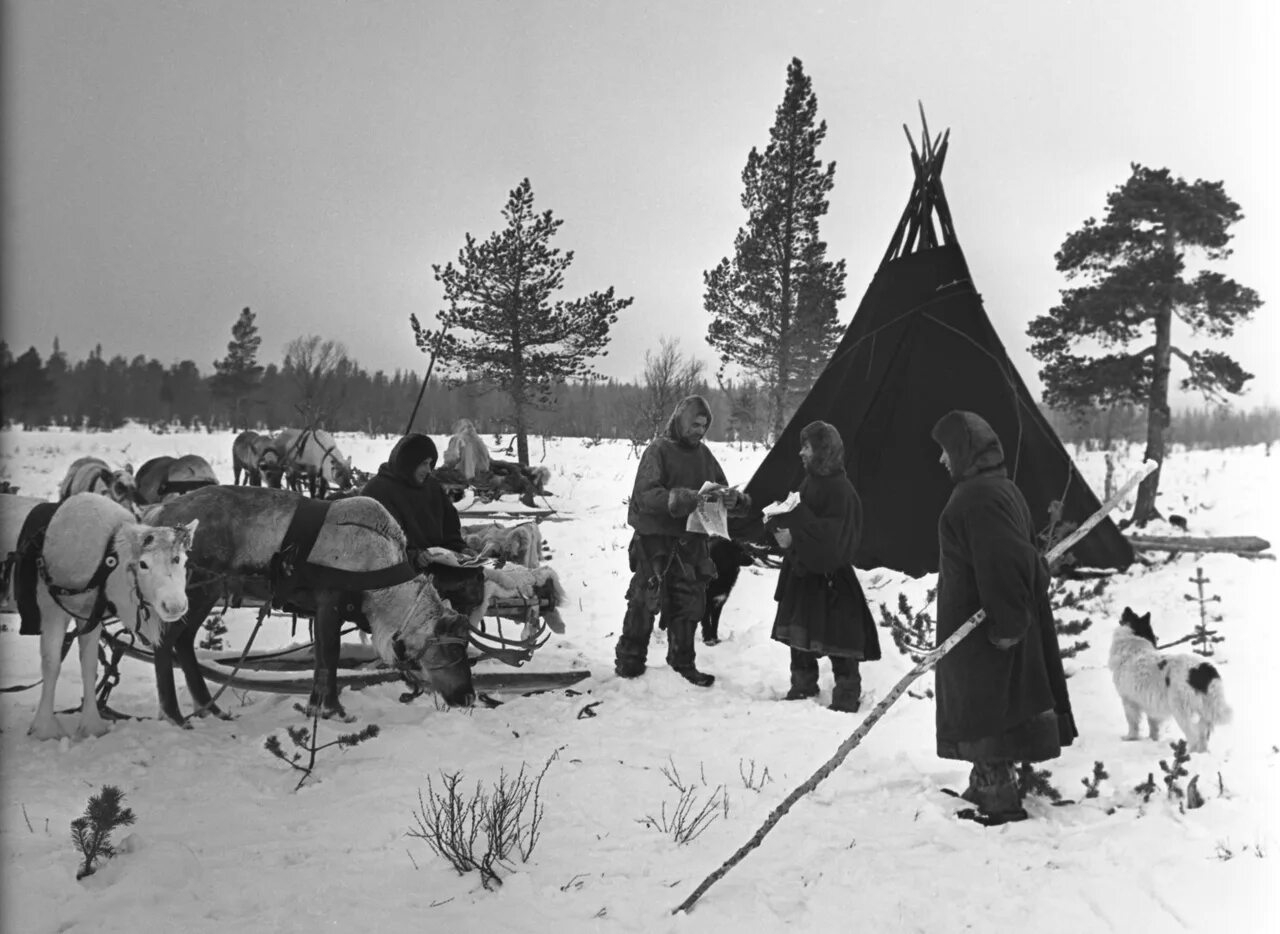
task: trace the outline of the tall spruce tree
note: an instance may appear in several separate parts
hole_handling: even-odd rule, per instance
[[[575,255],[549,246],[561,223],[549,210],[536,215],[532,187],[527,177],[512,191],[502,212],[508,225],[479,244],[469,232],[456,264],[432,265],[436,281],[442,283],[448,308],[438,314],[445,338],[439,342],[439,359],[448,371],[450,384],[474,383],[498,389],[509,397],[520,465],[529,466],[527,437],[532,410],[549,403],[555,385],[576,377],[598,377],[587,361],[604,354],[609,332],[620,311],[631,305],[633,298],[615,299],[613,287],[570,301],[551,299],[563,286],[564,274]],[[413,315],[410,320],[419,347],[426,351],[436,347],[436,335],[428,334]]]
[[[1179,388],[1199,391],[1212,400],[1240,393],[1252,375],[1219,350],[1188,350],[1173,342],[1173,319],[1181,320],[1193,332],[1217,340],[1228,336],[1262,304],[1256,293],[1219,273],[1204,268],[1187,278],[1187,254],[1194,250],[1206,261],[1222,261],[1231,255],[1229,227],[1243,218],[1239,205],[1226,196],[1222,182],[1173,178],[1168,169],[1152,169],[1133,163],[1130,178],[1107,196],[1107,211],[1101,223],[1092,217],[1067,237],[1055,258],[1058,271],[1085,284],[1061,291],[1062,303],[1030,323],[1031,353],[1045,364],[1040,373],[1047,403],[1058,410],[1133,403],[1145,406],[1147,417],[1147,459],[1162,463],[1170,421],[1169,392],[1173,358],[1179,359],[1188,371]],[[1158,471],[1140,485],[1132,521],[1140,526],[1159,516],[1155,503],[1160,476]],[[1099,345],[1105,352],[1096,356],[1072,351],[1083,340]]]
[[[248,428],[247,413],[251,396],[261,382],[263,369],[257,362],[257,353],[261,343],[254,315],[249,308],[245,307],[232,327],[232,339],[227,345],[227,355],[222,360],[214,362],[215,374],[211,377],[210,386],[213,396],[227,404],[232,427]]]
[[[817,121],[817,99],[800,60],[794,57],[788,68],[785,93],[763,154],[753,147],[742,174],[744,189],[741,202],[748,214],[746,225],[737,232],[734,255],[704,274],[704,307],[712,316],[707,339],[719,353],[723,366],[735,363],[760,384],[769,399],[769,424],[777,437],[791,412],[816,379],[840,340],[836,306],[845,296],[845,262],[827,260],[827,244],[819,237],[819,219],[829,211],[827,197],[834,185],[835,163],[822,164],[815,153],[827,134],[825,121]]]

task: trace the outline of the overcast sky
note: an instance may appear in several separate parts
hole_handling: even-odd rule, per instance
[[[508,192],[528,176],[537,202],[564,221],[554,245],[576,252],[564,298],[611,286],[636,302],[621,315],[602,373],[630,380],[663,335],[715,366],[705,339],[702,274],[729,253],[742,220],[740,174],[751,146],[765,147],[792,56],[802,59],[830,132],[818,155],[838,167],[822,235],[849,271],[842,321],[855,311],[909,194],[912,175],[903,122],[918,135],[917,100],[923,101],[932,130],[952,130],[944,181],[959,238],[988,311],[1024,377],[1037,388],[1026,323],[1053,306],[1064,283],[1052,259],[1066,234],[1105,209],[1105,194],[1126,180],[1132,160],[1191,179],[1221,180],[1244,211],[1226,271],[1269,303],[1225,347],[1257,377],[1245,404],[1279,404],[1280,200],[1280,29],[1274,1],[1130,0],[758,2],[529,0],[204,0],[3,0],[3,336],[18,354],[33,344],[46,357],[55,337],[74,360],[100,342],[106,354],[194,360],[206,373],[222,355],[241,307],[253,308],[262,334],[261,362],[280,362],[287,341],[307,333],[340,340],[367,370],[425,367],[407,322],[411,312],[431,322],[443,299],[430,265],[454,261],[468,231],[481,239],[500,227]]]

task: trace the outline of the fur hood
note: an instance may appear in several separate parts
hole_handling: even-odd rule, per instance
[[[387,473],[411,484],[414,482],[414,472],[421,463],[428,460],[434,465],[438,459],[438,449],[430,437],[419,433],[412,433],[401,438],[393,448],[386,463],[380,471]]]
[[[816,476],[830,476],[845,472],[845,457],[842,439],[837,429],[831,424],[821,421],[813,421],[801,430],[801,443],[808,442],[814,454],[807,467],[807,473]]]
[[[993,429],[983,418],[969,411],[954,410],[941,417],[931,430],[931,436],[947,454],[949,459],[949,470],[952,480],[956,482],[1003,466],[1005,459],[1001,442]]]
[[[707,419],[707,432],[709,432],[712,424],[712,413],[708,403],[702,396],[694,394],[686,397],[677,404],[667,424],[666,435],[672,440],[685,447],[696,447],[702,438],[691,438],[690,431],[693,422],[700,414]]]

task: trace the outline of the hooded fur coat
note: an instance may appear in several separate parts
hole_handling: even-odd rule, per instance
[[[947,454],[954,489],[938,520],[939,558],[936,642],[940,644],[981,608],[987,612],[985,621],[937,663],[935,680],[937,748],[939,757],[975,761],[1007,760],[1040,761],[1054,757],[1077,736],[1048,593],[1050,582],[1048,569],[1037,547],[1034,523],[1023,495],[1006,474],[1001,442],[986,421],[971,412],[952,411],[938,420],[931,435]],[[998,648],[995,640],[1017,640],[1008,648]]]
[[[771,637],[794,648],[822,655],[871,661],[881,657],[877,628],[852,565],[861,537],[862,511],[860,499],[845,471],[843,445],[837,430],[821,421],[805,428],[801,435],[814,452],[798,491],[800,503],[793,511],[770,519],[766,529],[787,528],[793,540],[785,552],[774,596],[778,606]]]
[[[628,523],[642,536],[656,535],[677,538],[684,535],[687,517],[696,506],[696,500],[690,502],[686,496],[676,510],[671,510],[672,490],[697,492],[706,481],[727,485],[725,474],[713,454],[700,438],[690,433],[693,421],[700,415],[706,418],[709,431],[712,418],[710,407],[700,395],[690,395],[678,403],[669,420],[665,432],[647,446],[641,458],[628,508]]]
[[[466,548],[461,532],[461,524],[456,508],[438,481],[429,475],[420,485],[414,479],[414,471],[425,460],[435,461],[437,449],[429,437],[414,433],[401,438],[393,448],[387,462],[381,465],[376,475],[368,481],[361,494],[375,499],[388,509],[404,531],[409,549],[415,551],[431,547],[441,547],[460,552]]]

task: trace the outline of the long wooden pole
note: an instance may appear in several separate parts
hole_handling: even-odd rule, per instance
[[[828,760],[769,814],[764,823],[747,842],[716,870],[703,880],[690,896],[672,910],[672,914],[689,910],[709,888],[762,842],[764,837],[801,797],[815,789],[817,785],[834,771],[916,679],[931,668],[985,619],[985,611],[979,610],[947,639],[906,673]],[[1160,465],[1148,460],[1133,477],[1077,529],[1065,538],[1046,555],[1046,561],[1052,564],[1086,535],[1114,509],[1136,487]]]
[[[412,430],[413,425],[436,361],[438,353],[446,332],[446,327],[442,326],[434,341],[428,367],[404,434],[408,435]]]

